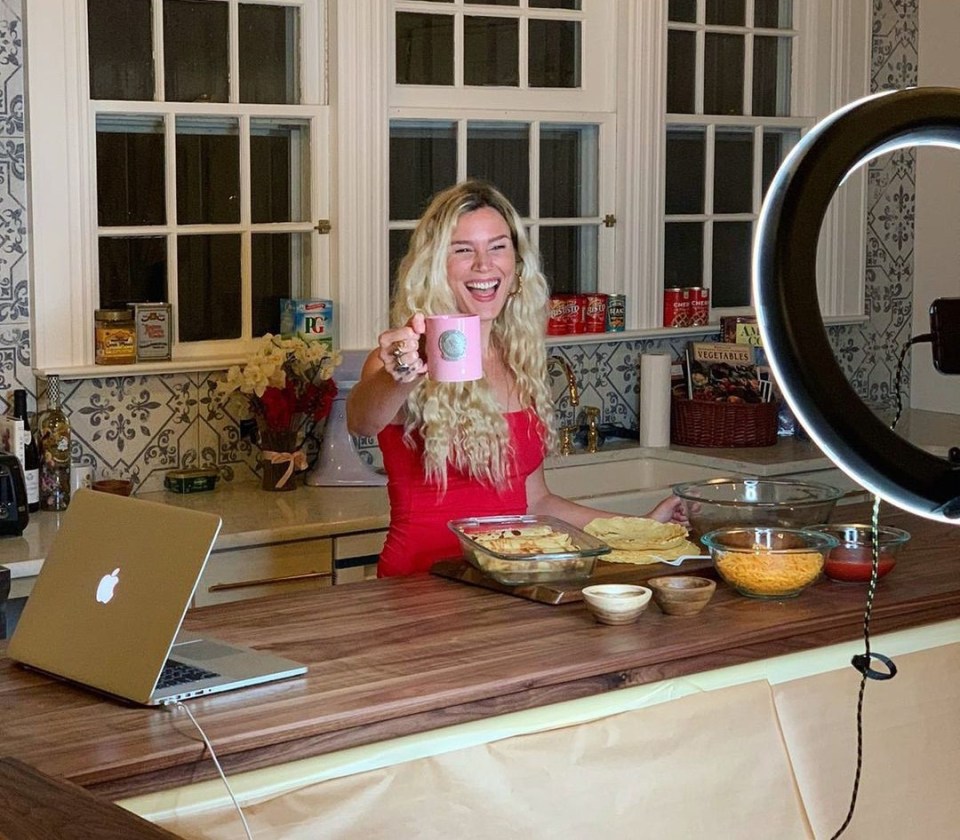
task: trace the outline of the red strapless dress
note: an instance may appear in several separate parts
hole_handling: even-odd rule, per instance
[[[403,425],[390,424],[377,436],[388,478],[387,488],[391,507],[391,521],[384,548],[379,558],[378,577],[426,572],[437,560],[460,557],[461,553],[458,539],[447,526],[448,521],[463,517],[525,514],[527,510],[525,480],[542,463],[544,456],[543,426],[534,411],[526,410],[506,414],[515,456],[503,487],[489,487],[450,467],[445,495],[440,495],[437,485],[426,483],[420,445],[411,450],[403,443]]]

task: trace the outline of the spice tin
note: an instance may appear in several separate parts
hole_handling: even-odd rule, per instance
[[[695,287],[690,290],[692,294],[691,301],[691,315],[690,320],[691,326],[703,326],[709,324],[710,298],[710,290],[702,287]]]
[[[607,332],[622,332],[625,328],[625,294],[609,294],[607,301]]]
[[[663,325],[667,327],[686,327],[691,325],[692,305],[693,296],[691,288],[687,287],[683,288],[677,287],[664,289]]]
[[[280,323],[281,335],[285,338],[299,336],[305,340],[323,339],[331,343],[334,341],[334,302],[326,299],[283,299],[281,301]]]
[[[603,293],[589,293],[585,295],[586,300],[584,320],[584,333],[602,333],[606,331],[608,295]]]
[[[179,493],[188,493],[208,491],[215,489],[218,478],[217,470],[213,468],[202,468],[200,469],[177,469],[168,471],[164,478],[164,485],[166,489]]]
[[[150,361],[167,360],[171,359],[172,337],[172,308],[170,303],[149,302],[151,303],[132,303],[136,328],[136,361]]]
[[[130,364],[137,361],[137,349],[133,313],[129,308],[113,308],[95,310],[95,363],[103,365]]]
[[[550,297],[548,314],[547,335],[566,335],[584,332],[585,326],[584,320],[586,304],[585,296],[572,294],[555,294]]]

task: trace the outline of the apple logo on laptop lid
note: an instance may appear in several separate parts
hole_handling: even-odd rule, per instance
[[[119,581],[119,566],[110,573],[103,576],[100,580],[97,588],[96,597],[97,602],[105,604],[112,600],[115,588]]]

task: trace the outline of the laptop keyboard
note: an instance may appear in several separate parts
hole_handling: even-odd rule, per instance
[[[189,665],[169,658],[165,664],[157,684],[156,689],[165,689],[213,677],[220,676],[216,673],[199,667]]]

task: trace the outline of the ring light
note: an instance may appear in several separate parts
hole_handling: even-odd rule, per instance
[[[960,467],[906,442],[870,411],[850,385],[835,359],[820,313],[816,287],[817,244],[822,223],[833,194],[851,171],[882,154],[913,145],[935,145],[960,149],[960,89],[926,87],[877,94],[847,105],[814,126],[789,154],[775,176],[761,210],[753,256],[754,289],[762,341],[772,369],[790,407],[821,450],[846,473],[871,492],[897,506],[928,518],[956,523],[960,517]]]

